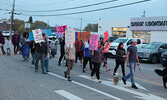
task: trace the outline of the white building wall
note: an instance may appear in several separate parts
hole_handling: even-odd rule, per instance
[[[150,42],[163,42],[167,43],[167,31],[151,31],[151,37]]]
[[[98,34],[99,32],[100,36],[104,36],[104,32],[108,31],[109,32],[109,36],[112,36],[112,27],[126,27],[130,26],[130,19],[122,19],[118,20],[100,20],[98,24]],[[128,27],[128,30],[127,30],[129,34],[127,35],[130,36],[129,33],[130,35],[130,30]]]

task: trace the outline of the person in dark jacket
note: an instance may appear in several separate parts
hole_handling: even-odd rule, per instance
[[[100,80],[100,76],[99,72],[102,61],[104,60],[101,48],[101,46],[100,48],[101,44],[99,41],[98,45],[98,49],[96,50],[92,50],[91,54],[92,56],[91,60],[93,65],[94,65],[93,70],[92,70],[90,78],[92,79],[94,74],[95,72],[96,74],[98,84],[99,83],[103,82]]]
[[[12,37],[12,42],[14,46],[14,53],[16,56],[17,52],[17,51],[19,48],[20,37],[18,33],[16,31],[15,33]]]
[[[116,72],[119,66],[120,64],[122,68],[122,74],[124,78],[125,74],[125,60],[126,56],[125,49],[123,47],[123,43],[120,43],[117,49],[116,54],[116,67],[115,67],[113,75],[115,75]]]
[[[64,48],[65,44],[65,37],[63,35],[63,37],[60,41],[60,50],[61,56],[60,54],[58,65],[61,66],[61,62],[65,54]]]
[[[5,43],[5,41],[4,37],[2,33],[2,31],[0,31],[0,46],[3,54],[5,55],[6,54],[4,50],[4,47],[3,47]]]
[[[42,34],[44,41],[45,42],[36,43],[35,48],[36,46],[35,53],[35,72],[38,72],[38,64],[39,60],[41,60],[41,64],[42,72],[43,74],[47,74],[45,66],[45,58],[47,55],[47,49],[48,51],[47,47],[47,43],[46,34],[44,33]]]

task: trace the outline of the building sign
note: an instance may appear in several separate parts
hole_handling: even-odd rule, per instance
[[[25,29],[30,29],[30,23],[25,23]]]
[[[167,16],[165,17],[153,17],[139,18],[133,18],[131,19],[131,23],[130,30],[133,31],[166,31],[167,29]]]

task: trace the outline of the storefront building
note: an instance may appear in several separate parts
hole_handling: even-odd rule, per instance
[[[167,16],[163,17],[149,17],[133,18],[129,19],[113,20],[100,20],[98,25],[98,34],[99,32],[100,36],[103,36],[103,33],[106,31],[108,31],[110,36],[115,37],[123,37],[132,38],[130,37],[137,38],[141,38],[145,43],[152,42],[166,42],[167,44]]]

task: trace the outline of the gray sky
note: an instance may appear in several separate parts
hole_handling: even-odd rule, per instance
[[[167,8],[166,3],[167,5],[167,0],[152,0],[147,2],[146,2],[129,6],[111,9],[100,11],[88,13],[72,15],[64,16],[51,16],[53,17],[41,16],[42,17],[33,16],[33,21],[38,20],[44,21],[44,22],[48,23],[49,20],[49,26],[62,25],[67,25],[68,27],[79,28],[80,26],[80,18],[83,18],[83,24],[82,28],[84,28],[87,23],[98,23],[99,19],[101,18],[102,20],[109,19],[124,19],[136,17],[141,17],[143,13],[144,9],[146,12],[146,17],[161,16],[167,16]],[[89,7],[64,11],[44,12],[31,12],[17,11],[19,10],[23,10],[36,11],[41,10],[39,11],[48,10],[53,10],[71,7],[81,6],[90,4],[97,3],[105,1],[110,1],[108,0],[16,0],[16,4],[15,8],[16,12],[20,12],[24,14],[31,15],[46,15],[61,14],[74,12],[91,10],[96,9],[107,7],[115,6],[128,3],[139,1],[142,1],[140,0],[120,0],[113,2],[105,4]],[[12,4],[13,0],[0,0],[0,9],[7,9],[11,10],[12,8]],[[6,13],[9,11],[4,11],[0,10],[0,19],[9,19],[10,15]],[[15,15],[14,19],[21,19],[27,21],[29,18],[29,16],[17,15]]]

